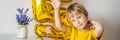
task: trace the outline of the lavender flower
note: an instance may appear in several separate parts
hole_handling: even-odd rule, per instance
[[[16,19],[19,25],[27,25],[34,19],[29,17],[28,18],[27,14],[26,14],[29,9],[27,8],[28,9],[24,11],[26,12],[23,12],[24,8],[17,8],[17,10],[19,13],[20,14],[16,14]]]

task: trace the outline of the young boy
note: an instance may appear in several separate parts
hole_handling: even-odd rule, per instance
[[[74,27],[70,27],[73,28],[70,30],[72,30],[70,34],[70,38],[68,39],[73,40],[102,40],[103,29],[104,31],[103,27],[99,22],[90,20],[88,18],[88,13],[84,6],[80,4],[76,3],[72,4],[68,7],[67,12],[67,16],[69,20],[70,20]],[[49,2],[53,7],[55,11],[55,15],[54,13],[55,19],[55,23],[56,27],[60,29],[61,30],[65,31],[66,33],[67,27],[65,27],[65,26],[61,24],[59,12],[61,3],[59,0],[52,0],[52,2]]]

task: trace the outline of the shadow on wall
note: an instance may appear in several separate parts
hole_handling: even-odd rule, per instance
[[[98,21],[103,24],[104,28],[104,32],[103,37],[104,40],[118,40],[120,36],[119,33],[120,35],[120,30],[119,32],[120,28],[119,25],[120,27],[119,22],[120,24],[119,20],[116,19],[118,18],[112,18],[112,16],[108,17],[97,15],[93,18],[90,18],[97,21]]]
[[[120,18],[120,15],[119,17],[120,14],[118,13],[120,13],[119,9],[120,10],[119,6],[120,8],[120,5],[118,5],[119,1],[117,0],[86,0],[85,2],[84,0],[85,6],[87,9],[89,13],[90,19],[96,20],[101,22],[104,26],[104,30],[103,39],[106,40],[119,40],[120,34],[119,36],[120,32],[119,29],[120,31],[120,20],[119,22]]]

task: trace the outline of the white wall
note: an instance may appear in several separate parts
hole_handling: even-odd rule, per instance
[[[119,3],[120,1],[118,0],[80,0],[82,1],[78,0],[73,0],[72,4],[73,3],[75,2],[79,2],[83,1],[82,2],[85,6],[87,9],[88,10],[90,19],[96,20],[101,22],[104,26],[105,29],[104,34],[103,36],[104,40],[119,40],[120,34],[119,36],[120,32],[120,20],[119,22],[120,18],[119,19],[120,15],[119,17],[120,13],[120,7],[119,9],[120,5]],[[15,17],[15,14],[19,12],[16,11],[16,8],[22,7],[25,8],[30,8],[30,11],[28,13],[30,17],[33,17],[31,4],[31,0],[0,0],[0,40],[1,38],[4,39],[3,37],[5,36],[9,36],[5,38],[10,38],[10,36],[14,36],[13,38],[13,40],[15,36],[16,38],[16,29],[18,25],[17,25]],[[28,27],[29,27],[29,37],[30,35],[35,36],[34,31],[34,29],[35,21],[32,21]],[[65,5],[63,6],[67,6],[69,5]],[[67,4],[69,4],[68,2]]]

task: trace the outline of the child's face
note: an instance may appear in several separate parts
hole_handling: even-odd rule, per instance
[[[87,18],[83,13],[79,13],[71,12],[73,13],[72,16],[69,16],[70,20],[74,26],[75,28],[82,29],[86,29],[87,27]]]

